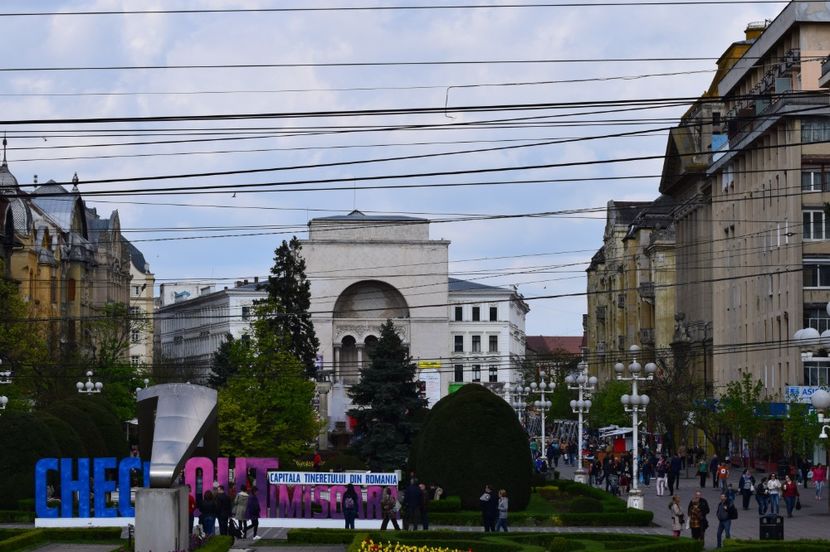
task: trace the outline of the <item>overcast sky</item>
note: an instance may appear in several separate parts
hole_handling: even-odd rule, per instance
[[[586,310],[585,296],[533,300],[537,296],[585,292],[584,268],[603,238],[604,210],[572,215],[448,222],[460,215],[522,214],[604,207],[608,200],[648,200],[657,197],[659,178],[360,191],[366,185],[428,184],[660,174],[660,160],[442,177],[364,181],[358,177],[574,162],[664,154],[666,132],[424,159],[183,180],[84,185],[89,180],[316,164],[482,148],[664,128],[683,113],[683,107],[576,116],[573,111],[458,113],[452,107],[697,96],[709,86],[716,60],[731,42],[742,39],[746,23],[775,17],[784,4],[744,5],[651,6],[213,14],[0,17],[0,34],[3,38],[3,68],[410,61],[648,58],[712,58],[704,61],[678,61],[228,69],[0,72],[1,120],[381,109],[449,106],[446,112],[423,115],[135,124],[3,126],[9,138],[8,166],[22,184],[51,179],[67,183],[77,170],[82,191],[324,179],[354,179],[327,185],[347,190],[132,196],[118,196],[88,202],[105,214],[118,208],[125,235],[143,251],[159,282],[189,278],[237,280],[267,274],[277,242],[303,229],[309,218],[351,211],[414,214],[440,220],[431,226],[431,237],[450,239],[450,271],[459,277],[493,285],[515,285],[531,304],[527,334],[581,335],[581,316]],[[42,11],[404,5],[404,1],[133,1],[81,2],[3,1],[1,12]],[[440,129],[298,133],[296,127],[440,124]],[[184,143],[110,146],[117,143],[195,139],[181,129],[215,129],[244,126],[247,132],[212,134],[203,138],[245,138]],[[508,128],[465,127],[458,123],[530,116],[548,117]],[[552,126],[551,114],[567,122],[638,118],[637,125]],[[137,135],[139,129],[178,129],[177,135]],[[564,83],[558,81],[661,74],[682,74]],[[546,84],[450,88],[467,84],[532,83]],[[91,131],[118,130],[120,136],[88,136]],[[408,0],[406,6],[438,3]],[[500,3],[465,0],[464,4]],[[136,202],[187,205],[144,205]]]

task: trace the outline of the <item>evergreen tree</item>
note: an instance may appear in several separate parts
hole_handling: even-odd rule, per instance
[[[360,382],[350,388],[349,394],[355,407],[348,413],[358,421],[355,430],[356,438],[355,447],[358,454],[366,460],[370,470],[381,471],[400,469],[405,463],[417,429],[415,420],[427,403],[418,394],[415,378],[415,365],[390,319],[381,326],[380,337],[372,355],[370,364],[361,369]]]
[[[236,374],[239,370],[239,358],[241,354],[240,348],[244,345],[240,340],[235,340],[232,334],[228,333],[225,339],[213,355],[212,369],[208,379],[208,385],[216,389],[224,386],[230,377]]]
[[[271,330],[275,335],[285,336],[288,340],[287,351],[300,360],[307,376],[314,377],[316,373],[315,361],[319,344],[310,316],[310,284],[305,274],[306,266],[301,254],[301,243],[294,235],[289,243],[285,241],[275,250],[274,263],[266,287],[269,296],[258,304],[258,315],[267,320]]]

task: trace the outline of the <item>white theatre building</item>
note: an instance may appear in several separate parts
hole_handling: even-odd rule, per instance
[[[308,238],[302,241],[302,252],[311,289],[311,316],[320,345],[318,353],[320,412],[326,419],[328,436],[334,442],[348,437],[348,386],[358,381],[360,368],[367,365],[382,324],[391,318],[418,368],[418,378],[430,406],[465,383],[480,383],[501,394],[504,384],[516,381],[525,350],[525,317],[529,309],[518,291],[452,278],[448,274],[448,240],[430,239],[428,219],[399,216],[369,216],[355,210],[347,215],[311,219]],[[184,282],[164,284],[156,324],[159,348],[164,360],[194,363],[204,367],[206,377],[213,354],[229,332],[237,338],[250,328],[251,304],[266,294],[260,283],[243,281],[234,287],[218,290],[211,282]],[[328,446],[324,437],[320,445]]]

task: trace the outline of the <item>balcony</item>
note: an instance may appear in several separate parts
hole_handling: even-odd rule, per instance
[[[655,286],[653,282],[641,282],[638,289],[640,297],[643,299],[654,299],[655,295]]]

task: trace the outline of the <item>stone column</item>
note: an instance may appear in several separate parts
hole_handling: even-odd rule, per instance
[[[338,344],[334,344],[334,360],[333,364],[334,378],[334,382],[339,381],[340,371],[340,358],[341,346]]]

